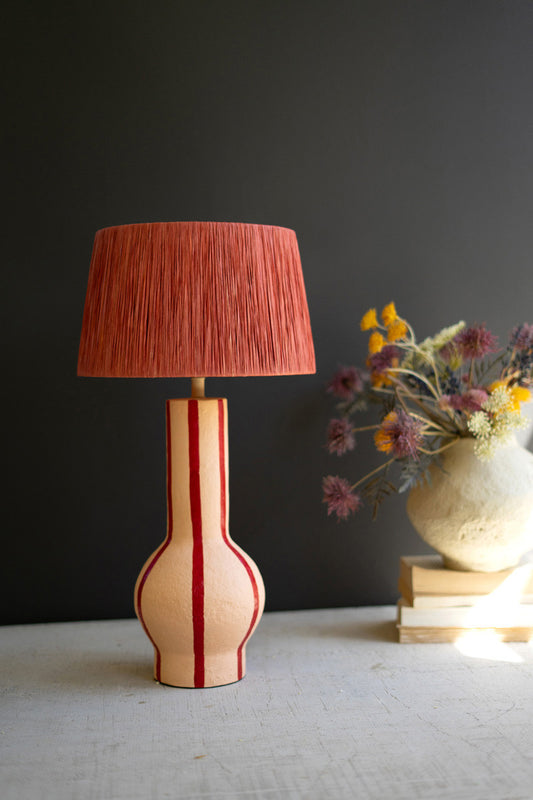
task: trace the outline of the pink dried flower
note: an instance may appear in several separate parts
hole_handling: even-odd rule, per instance
[[[347,452],[355,448],[356,441],[352,429],[352,425],[348,419],[333,419],[329,424],[327,433],[328,441],[328,449],[330,453],[336,453],[340,456]]]
[[[464,394],[453,394],[443,395],[439,401],[439,406],[443,409],[449,409],[475,412],[481,410],[483,404],[488,398],[488,394],[484,389],[472,388],[467,390]]]
[[[323,492],[323,502],[328,503],[328,516],[335,512],[339,520],[346,520],[350,514],[358,510],[362,505],[362,501],[359,494],[353,492],[350,485],[347,480],[339,477],[330,475],[323,478],[322,484]]]
[[[445,394],[440,398],[439,403],[439,407],[445,410],[447,409],[458,410],[462,410],[462,396],[458,394]]]
[[[462,409],[466,411],[471,411],[473,412],[481,410],[483,405],[489,396],[485,390],[477,388],[470,388],[462,397]]]
[[[511,331],[510,338],[510,344],[518,350],[528,350],[533,348],[533,325],[526,323],[517,326]]]
[[[375,435],[375,443],[378,450],[391,454],[396,458],[407,458],[418,460],[419,456],[418,448],[423,442],[422,428],[423,422],[400,409],[389,412],[385,417]]]
[[[385,372],[392,367],[397,365],[397,360],[401,354],[399,348],[394,345],[386,345],[378,352],[370,355],[368,363],[374,373],[381,374]]]
[[[361,371],[354,367],[341,367],[327,385],[327,391],[342,399],[347,400],[353,399],[354,395],[363,391],[364,387],[364,382],[365,376]]]
[[[497,351],[497,339],[490,331],[486,329],[485,323],[466,328],[457,335],[455,341],[461,354],[464,358],[479,359],[489,354]]]

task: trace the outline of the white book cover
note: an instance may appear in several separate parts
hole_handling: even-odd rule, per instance
[[[525,627],[533,626],[533,604],[512,603],[508,604],[501,604],[490,602],[491,598],[484,597],[480,599],[476,605],[470,606],[427,608],[415,608],[408,605],[401,599],[398,604],[398,623],[404,625],[422,627],[459,627],[472,628],[481,627],[486,628]]]

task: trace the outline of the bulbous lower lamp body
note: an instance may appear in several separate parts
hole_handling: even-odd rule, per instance
[[[240,680],[245,675],[245,647],[263,612],[265,596],[263,582],[257,566],[230,538],[229,527],[227,401],[219,398],[167,400],[167,493],[168,527],[166,539],[144,564],[135,587],[135,611],[154,648],[154,677],[159,682],[173,686],[202,688],[227,684]]]

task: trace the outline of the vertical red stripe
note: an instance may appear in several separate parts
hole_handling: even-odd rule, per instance
[[[189,486],[193,541],[192,564],[192,605],[193,627],[194,667],[194,687],[203,687],[205,683],[204,623],[204,579],[202,525],[201,493],[200,482],[200,454],[198,401],[190,399],[188,405],[189,445],[189,473],[190,477]]]
[[[242,679],[243,675],[243,649],[256,623],[259,612],[259,591],[255,577],[249,564],[242,554],[233,545],[228,538],[226,522],[227,512],[226,460],[225,455],[225,427],[224,400],[218,399],[218,414],[219,424],[218,428],[219,440],[219,458],[220,480],[221,510],[221,524],[222,536],[225,543],[241,562],[245,568],[251,581],[254,600],[254,608],[248,629],[244,637],[237,650],[238,670],[238,680]]]
[[[161,680],[161,654],[146,625],[142,612],[142,594],[145,583],[151,571],[171,541],[173,533],[173,515],[171,485],[172,477],[171,438],[170,405],[167,400],[166,409],[166,441],[167,463],[167,536],[165,541],[155,554],[153,558],[146,568],[139,584],[137,592],[137,608],[141,624],[145,632],[154,648],[155,654],[155,678],[159,683]]]

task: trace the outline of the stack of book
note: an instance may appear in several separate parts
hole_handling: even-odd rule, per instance
[[[402,596],[398,603],[398,622],[399,639],[400,643],[419,642],[455,642],[468,631],[492,631],[502,641],[533,641],[533,564],[526,564],[496,573],[466,572],[452,570],[444,567],[441,556],[405,556],[400,559],[399,589]]]

